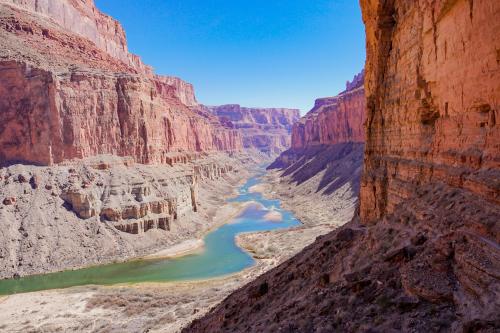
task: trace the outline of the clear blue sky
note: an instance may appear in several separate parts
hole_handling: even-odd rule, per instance
[[[364,67],[365,53],[364,28],[362,22],[358,0],[114,0],[95,0],[98,8],[119,20],[126,30],[130,50],[143,58],[144,62],[154,67],[157,73],[177,76],[194,84],[198,99],[201,103],[212,105],[236,103],[246,106],[301,108],[304,114],[311,108],[316,98],[335,95],[344,89],[345,82]]]

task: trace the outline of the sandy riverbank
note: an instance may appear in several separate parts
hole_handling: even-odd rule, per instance
[[[202,234],[202,238],[189,239],[151,254],[142,257],[139,259],[149,259],[170,258],[181,257],[190,254],[199,253],[203,251],[205,245],[203,238],[209,233],[223,225],[233,220],[237,217],[250,205],[255,204],[255,202],[228,202],[218,209],[212,221],[211,227]]]
[[[69,331],[88,332],[154,332],[171,333],[176,332],[196,318],[202,315],[236,289],[292,256],[313,241],[316,236],[325,232],[322,226],[315,228],[298,228],[290,230],[241,234],[237,238],[238,245],[247,250],[257,259],[255,265],[235,274],[207,280],[169,283],[147,283],[110,286],[86,286],[14,295],[0,298],[0,332],[65,332]]]
[[[0,331],[13,332],[46,332],[50,331],[107,332],[158,332],[167,333],[176,332],[196,318],[203,315],[233,291],[286,260],[314,241],[317,236],[327,233],[337,226],[330,224],[308,224],[292,229],[239,234],[236,238],[237,244],[251,254],[256,260],[255,265],[235,274],[207,280],[169,283],[147,283],[110,286],[87,286],[17,295],[0,298]],[[213,227],[222,221],[236,215],[247,205],[256,203],[228,203],[213,213]],[[199,250],[203,244],[193,239],[155,253],[160,256],[174,256]],[[269,175],[264,177],[266,183],[258,188],[267,196],[276,189]],[[281,203],[285,209],[289,209],[289,204],[285,201]]]

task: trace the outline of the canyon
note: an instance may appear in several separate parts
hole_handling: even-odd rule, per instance
[[[242,107],[236,104],[230,105],[215,106],[208,107],[211,112],[219,118],[222,123],[229,123],[237,129],[241,130],[244,148],[254,148],[268,155],[277,155],[291,146],[291,136],[292,126],[297,122],[300,117],[300,113],[298,109],[273,108],[252,108]]]
[[[256,165],[270,157],[252,149],[276,153],[290,142],[289,128],[298,115],[298,110],[272,109],[252,110],[245,120],[251,128],[252,121],[269,122],[266,128],[277,135],[263,135],[264,129],[256,125],[250,129],[255,137],[248,143],[247,128],[218,117],[210,108],[198,103],[192,85],[178,78],[158,75],[137,56],[129,53],[124,30],[119,22],[99,11],[93,1],[59,0],[52,1],[2,0],[0,4],[0,73],[0,185],[0,220],[9,225],[1,231],[0,254],[1,278],[43,273],[129,259],[187,240],[200,237],[223,219],[214,211]]]
[[[2,75],[0,86],[2,118],[0,130],[0,159],[3,163],[22,162],[41,165],[50,165],[74,158],[84,158],[102,154],[133,157],[137,163],[169,163],[169,152],[237,151],[242,149],[241,135],[236,131],[226,127],[214,116],[197,103],[192,86],[177,78],[157,76],[135,56],[128,53],[124,31],[118,22],[98,11],[92,1],[70,1],[62,0],[43,2],[13,0],[1,2],[2,49],[0,55],[0,68]]]
[[[363,162],[365,109],[364,71],[354,76],[353,82],[347,81],[345,90],[336,96],[317,99],[312,110],[292,126],[291,147],[279,155],[274,162],[269,165],[266,179],[268,195],[275,196],[283,200],[286,207],[294,212],[305,224],[329,224],[340,226],[350,221],[358,204],[359,189]]]
[[[500,207],[498,202],[499,184],[500,128],[498,124],[500,68],[498,39],[500,3],[496,1],[396,1],[360,0],[366,31],[367,60],[365,71],[366,118],[364,163],[361,182],[359,211],[349,223],[327,235],[321,237],[299,254],[236,291],[202,318],[185,328],[183,332],[272,332],[393,331],[416,332],[431,331],[494,332],[500,328],[500,266],[499,235]],[[313,135],[314,142],[325,139]]]
[[[150,254],[183,241],[199,238],[237,211],[239,206],[229,206],[219,209],[226,197],[233,195],[235,186],[241,182],[241,177],[250,174],[242,164],[254,165],[251,156],[234,158],[219,152],[190,162],[162,168],[157,166],[138,164],[129,159],[112,156],[102,156],[67,162],[53,166],[15,165],[0,169],[1,186],[0,195],[4,200],[0,207],[0,220],[5,226],[0,232],[0,278],[9,278],[51,272],[125,260]]]
[[[240,223],[245,214],[276,224],[296,215],[302,225],[287,229],[240,233],[234,238],[235,248],[251,255],[253,265],[230,275],[203,280],[135,283],[106,286],[88,285],[0,297],[0,331],[193,332],[493,332],[500,330],[500,129],[499,120],[500,82],[500,2],[492,0],[410,1],[388,0],[359,0],[366,33],[366,68],[354,77],[338,95],[317,99],[312,110],[301,118],[297,109],[243,107],[237,104],[208,106],[198,103],[193,86],[177,77],[161,76],[129,51],[124,29],[118,21],[100,12],[92,0],[0,0],[0,274],[0,278],[19,282],[25,276],[112,263],[129,262],[175,257],[207,250],[202,239],[215,229]],[[252,183],[264,162],[269,168]],[[234,197],[250,198],[248,202],[230,201]]]

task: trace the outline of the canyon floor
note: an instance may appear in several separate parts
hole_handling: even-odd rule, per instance
[[[11,332],[65,332],[69,331],[88,332],[178,332],[193,320],[203,315],[236,289],[253,280],[258,276],[285,261],[313,242],[319,236],[330,232],[345,221],[327,219],[325,214],[324,218],[304,219],[304,224],[300,227],[282,230],[239,234],[236,239],[237,244],[251,254],[256,260],[255,265],[238,273],[218,278],[200,281],[164,283],[148,283],[107,286],[86,286],[13,295],[0,298],[0,331]],[[298,215],[308,216],[321,206],[311,205],[309,209],[305,206],[295,206],[293,201],[283,196],[290,185],[288,179],[280,177],[281,171],[269,171],[263,178],[263,183],[249,190],[262,192],[266,197],[282,199],[283,208],[292,211]],[[155,252],[151,256],[172,256],[202,250],[203,242],[197,237]],[[244,207],[244,204],[226,203],[218,208],[213,223],[213,227],[229,221]],[[236,189],[240,182],[233,185],[231,192]],[[355,208],[350,208],[352,217]]]

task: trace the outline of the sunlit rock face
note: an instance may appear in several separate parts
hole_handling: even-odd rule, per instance
[[[489,201],[499,203],[500,155],[500,127],[499,123],[500,89],[500,58],[498,33],[500,29],[500,3],[496,1],[409,1],[373,1],[363,0],[362,5],[367,37],[366,89],[367,101],[367,137],[364,174],[361,190],[361,216],[364,222],[373,221],[393,211],[397,205],[414,193],[415,187],[429,183],[439,181],[455,187],[466,189]]]
[[[239,132],[220,123],[218,119],[197,103],[192,85],[177,78],[154,75],[150,67],[143,65],[138,57],[128,53],[123,29],[117,21],[99,12],[91,1],[52,0],[48,1],[1,1],[0,22],[0,67],[2,74],[0,85],[0,162],[6,163],[19,161],[47,165],[74,158],[81,158],[102,154],[132,156],[139,163],[167,163],[169,151],[232,151],[242,149],[242,141]]]
[[[364,142],[365,136],[364,124],[365,118],[365,96],[363,84],[364,80],[364,71],[354,77],[353,82],[347,82],[345,91],[334,97],[321,98],[316,100],[314,108],[298,122],[293,126],[292,135],[292,148],[304,148],[316,145],[326,145],[349,142]]]
[[[228,123],[240,131],[243,137],[243,144],[245,148],[255,148],[265,153],[276,154],[281,152],[289,148],[291,144],[291,130],[294,123],[300,119],[300,113],[298,109],[276,108],[252,108],[242,107],[237,104],[214,106],[206,106],[214,114],[224,123]]]
[[[119,22],[111,17],[99,11],[96,7],[93,0],[3,0],[2,2],[13,5],[28,12],[38,14],[41,18],[50,20],[70,32],[85,38],[94,43],[97,48],[116,58],[142,72],[147,72],[152,73],[152,68],[143,64],[140,58],[128,52],[126,36],[123,28]]]
[[[364,89],[364,70],[355,76],[352,82],[347,81],[346,90],[334,97],[320,98],[316,100],[314,108],[292,126],[291,148],[283,153],[270,165],[269,169],[288,169],[282,175],[297,174],[300,169],[304,170],[299,177],[295,179],[299,184],[313,177],[325,169],[330,168],[332,163],[343,161],[336,169],[351,169],[352,174],[349,175],[354,184],[355,191],[354,195],[358,197],[358,187],[361,170],[362,160],[361,155],[365,138],[365,131],[364,127],[366,107]],[[352,163],[344,164],[347,156]],[[334,176],[330,181],[335,181]],[[313,164],[318,166],[312,167]]]
[[[359,216],[343,227],[319,239],[296,256],[233,293],[204,317],[193,322],[184,332],[270,332],[279,331],[302,332],[350,332],[395,331],[492,332],[498,330],[499,316],[500,201],[500,134],[499,115],[500,87],[499,1],[433,0],[424,1],[360,0],[366,30],[367,54],[365,83],[366,107],[364,169],[361,183]],[[311,135],[313,142],[322,140],[322,135]]]

